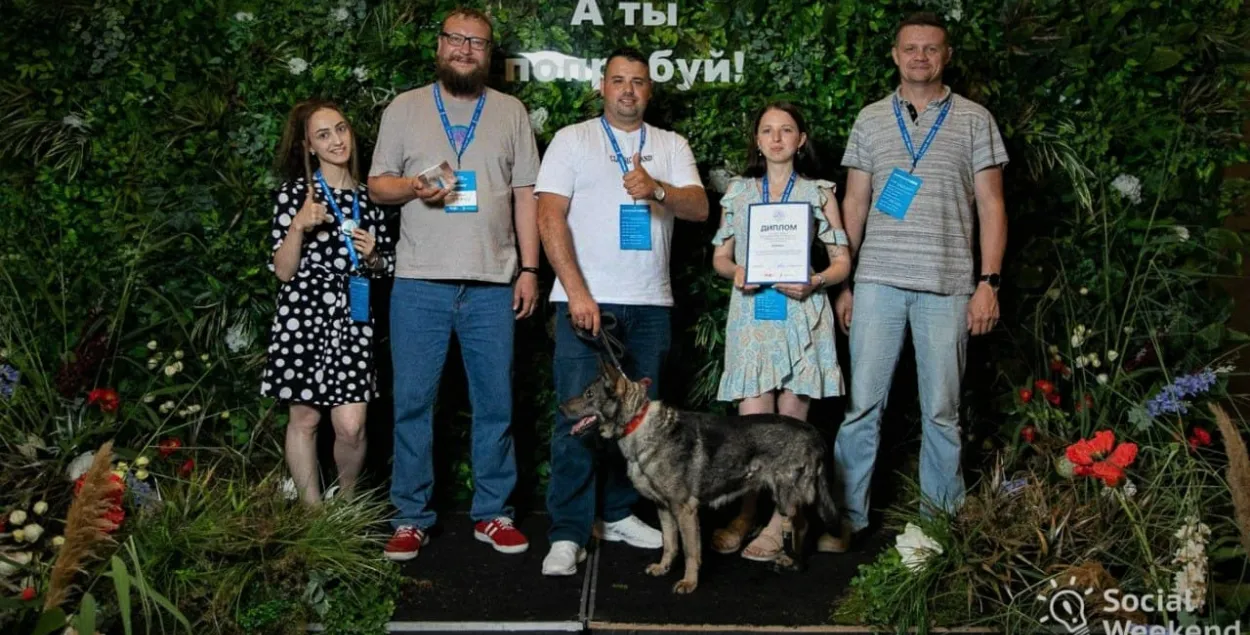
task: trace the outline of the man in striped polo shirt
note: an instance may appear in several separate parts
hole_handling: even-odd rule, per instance
[[[921,12],[901,22],[892,52],[900,74],[900,86],[893,94],[862,109],[854,123],[842,164],[849,168],[844,205],[846,227],[857,262],[853,289],[846,285],[835,303],[838,318],[850,339],[851,385],[849,409],[835,441],[835,457],[848,524],[838,536],[821,539],[822,550],[846,550],[851,533],[868,526],[869,489],[880,438],[880,420],[909,325],[915,349],[923,426],[919,475],[923,497],[922,508],[954,511],[963,502],[964,484],[960,467],[960,383],[965,368],[967,336],[988,333],[997,322],[999,274],[1006,241],[1006,223],[1001,172],[1009,160],[994,118],[984,107],[952,92],[941,79],[952,52],[944,25],[932,14]],[[974,269],[974,225],[979,225],[979,271]]]

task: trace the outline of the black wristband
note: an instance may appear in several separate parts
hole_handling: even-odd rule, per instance
[[[536,267],[521,267],[518,275],[525,273],[531,273],[537,276],[539,273],[539,269]]]

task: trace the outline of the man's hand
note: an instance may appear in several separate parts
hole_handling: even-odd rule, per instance
[[[527,318],[535,311],[538,294],[538,287],[537,276],[528,272],[522,272],[514,284],[514,301],[513,308],[517,320]]]
[[[454,180],[440,188],[433,184],[427,186],[423,180],[418,177],[413,177],[411,183],[414,194],[428,205],[436,205],[441,203],[454,189],[456,184]]]
[[[979,284],[968,305],[967,312],[968,327],[974,337],[991,332],[999,318],[999,305],[996,291],[987,284]]]
[[[849,287],[844,287],[835,300],[835,314],[838,321],[844,334],[848,334],[852,323],[853,305],[853,294]]]
[[[636,153],[632,157],[633,168],[622,177],[626,191],[634,200],[647,200],[652,198],[657,187],[657,183],[642,166],[640,154]]]
[[[573,326],[590,331],[592,335],[597,337],[599,333],[601,316],[599,306],[587,292],[586,294],[569,297],[569,305],[570,319]]]

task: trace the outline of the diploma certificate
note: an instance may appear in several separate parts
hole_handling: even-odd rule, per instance
[[[811,232],[812,219],[810,203],[803,202],[751,204],[748,209],[748,227],[745,283],[749,284],[768,285],[779,283],[793,283],[804,284],[809,283]]]

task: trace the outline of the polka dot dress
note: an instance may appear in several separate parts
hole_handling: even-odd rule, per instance
[[[356,322],[351,319],[348,295],[349,273],[351,269],[350,244],[336,220],[317,227],[305,234],[299,266],[294,277],[280,287],[271,329],[267,363],[262,376],[261,394],[292,402],[323,406],[368,402],[374,394],[373,322]],[[279,249],[308,192],[305,180],[301,178],[284,184],[277,191],[271,235],[273,253]],[[361,227],[374,234],[384,267],[368,272],[373,277],[394,274],[393,240],[387,233],[381,211],[369,201],[362,184],[360,191]],[[345,217],[351,218],[353,190],[331,189]]]

